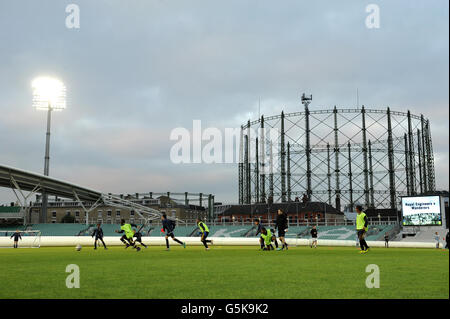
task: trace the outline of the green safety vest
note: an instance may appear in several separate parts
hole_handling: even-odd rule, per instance
[[[205,232],[203,231],[208,232],[209,232],[209,228],[207,226],[204,222],[199,222],[198,225],[199,228],[202,233]],[[201,225],[202,225],[204,229],[204,231],[203,230],[200,226]]]
[[[361,214],[357,214],[356,221],[356,229],[359,230],[363,230],[363,229],[367,231],[367,228],[364,227],[365,222],[364,219],[366,216],[367,215],[363,212],[359,213]]]
[[[134,233],[130,224],[123,224],[125,225],[121,226],[121,230],[123,230],[128,238],[133,237]]]
[[[271,244],[272,238],[272,234],[270,230],[268,228],[267,230],[267,235],[261,234],[261,236],[264,240],[265,244],[267,245]]]

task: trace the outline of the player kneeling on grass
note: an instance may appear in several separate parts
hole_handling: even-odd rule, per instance
[[[261,237],[263,238],[265,246],[263,249],[264,250],[274,250],[274,247],[272,246],[273,234],[271,230],[264,227],[262,227],[261,233]]]
[[[201,241],[205,247],[206,250],[209,250],[207,243],[213,244],[213,242],[214,241],[205,239],[208,237],[209,233],[209,229],[205,223],[199,218],[196,219],[198,220],[196,220],[198,228],[199,228],[202,235],[201,236]]]
[[[254,223],[257,228],[257,230],[255,235],[256,237],[259,233],[260,234],[260,238],[259,239],[261,250],[263,250],[265,246],[263,237],[261,236],[262,232],[261,232],[263,227],[259,219],[255,219],[254,222]],[[271,230],[272,234],[272,241],[274,242],[277,249],[278,250],[279,250],[278,243],[275,235],[275,231],[273,230]]]
[[[166,233],[165,237],[166,243],[166,250],[169,251],[170,249],[169,242],[168,238],[171,237],[172,239],[173,240],[181,245],[185,248],[186,248],[186,244],[175,238],[173,232],[176,225],[175,221],[167,219],[166,213],[161,216],[162,223],[162,227],[163,225],[162,231]]]
[[[13,238],[14,236],[14,243],[13,247],[16,248],[18,248],[18,241],[19,239],[22,240],[22,238],[19,230],[16,230],[11,236],[10,238]]]
[[[97,243],[99,239],[102,243],[104,247],[104,249],[107,249],[106,245],[103,240],[103,231],[101,227],[101,224],[99,223],[93,233],[92,236],[93,238],[95,235],[94,248],[96,251],[97,247]]]
[[[362,210],[362,206],[358,205],[356,208],[357,215],[356,222],[356,227],[359,241],[361,250],[360,249],[360,253],[365,253],[368,251],[369,247],[366,242],[365,239],[365,235],[368,229],[368,219],[366,215]]]
[[[126,233],[119,239],[127,246],[124,248],[128,248],[130,245],[138,251],[140,251],[140,247],[137,247],[133,241],[134,232],[133,231],[132,226],[137,227],[135,224],[126,224],[124,219],[122,219],[121,222],[121,229],[120,231],[116,230],[117,233]]]

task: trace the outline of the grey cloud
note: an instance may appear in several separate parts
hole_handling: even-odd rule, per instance
[[[364,27],[365,4],[360,1],[335,2],[265,1],[134,1],[126,4],[122,1],[77,1],[81,11],[81,27],[78,31],[65,29],[65,2],[48,1],[1,1],[0,6],[0,91],[2,98],[0,102],[0,162],[40,172],[43,166],[45,114],[32,110],[30,84],[33,77],[44,73],[62,78],[68,87],[68,108],[55,116],[52,130],[51,171],[59,177],[104,190],[125,192],[179,190],[217,192],[217,200],[237,201],[237,167],[222,165],[175,166],[169,162],[170,130],[179,126],[191,128],[193,119],[201,119],[203,127],[235,127],[258,116],[258,99],[261,98],[261,113],[268,115],[300,110],[299,96],[303,91],[314,95],[312,108],[351,107],[356,105],[355,91],[359,89],[361,103],[368,107],[407,110],[430,118],[436,156],[437,187],[448,189],[448,2],[380,1],[381,25],[380,30],[370,30]],[[9,195],[0,195],[0,200],[9,200]]]

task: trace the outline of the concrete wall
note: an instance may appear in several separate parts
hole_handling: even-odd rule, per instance
[[[75,246],[79,244],[86,247],[92,247],[94,240],[89,236],[41,236],[41,247],[66,246]],[[211,237],[215,245],[254,246],[259,246],[258,238],[243,238]],[[393,248],[435,248],[435,243],[431,242],[390,242],[389,246]],[[356,247],[356,242],[352,240],[322,240],[318,239],[318,246],[341,246]],[[143,242],[150,245],[165,246],[165,241],[164,237],[143,237]],[[286,241],[292,246],[304,246],[309,245],[309,239],[300,239],[290,238]],[[179,237],[179,239],[186,242],[188,246],[192,245],[197,246],[202,244],[199,237]],[[105,244],[112,246],[118,246],[123,245],[120,240],[120,237],[104,237]],[[8,237],[0,237],[0,247],[11,247],[14,241]],[[19,246],[25,247],[31,245],[34,239],[33,237],[23,237],[23,241],[19,241]],[[384,247],[384,241],[368,241],[368,245],[372,247]],[[172,246],[178,246],[178,244],[169,239]]]

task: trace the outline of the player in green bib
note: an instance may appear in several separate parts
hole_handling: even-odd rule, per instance
[[[360,245],[361,248],[360,253],[367,253],[369,248],[366,241],[365,240],[365,235],[368,229],[368,219],[366,215],[362,210],[362,206],[358,205],[356,207],[357,216],[356,219],[356,227],[359,241]]]
[[[119,239],[127,246],[124,248],[128,248],[130,245],[138,251],[142,250],[140,249],[141,248],[136,246],[133,240],[134,232],[131,226],[136,227],[138,226],[134,224],[127,224],[123,218],[121,221],[121,229],[120,231],[116,230],[117,233],[124,233],[124,235]]]
[[[274,250],[274,248],[272,245],[273,235],[270,229],[266,229],[264,226],[261,230],[261,236],[263,240],[266,247],[264,247],[264,250]]]
[[[201,237],[201,241],[205,247],[206,250],[209,250],[207,243],[213,244],[213,242],[214,241],[205,239],[208,237],[209,233],[209,229],[207,225],[199,218],[196,219],[198,220],[196,220],[198,228],[199,228],[202,235]]]

